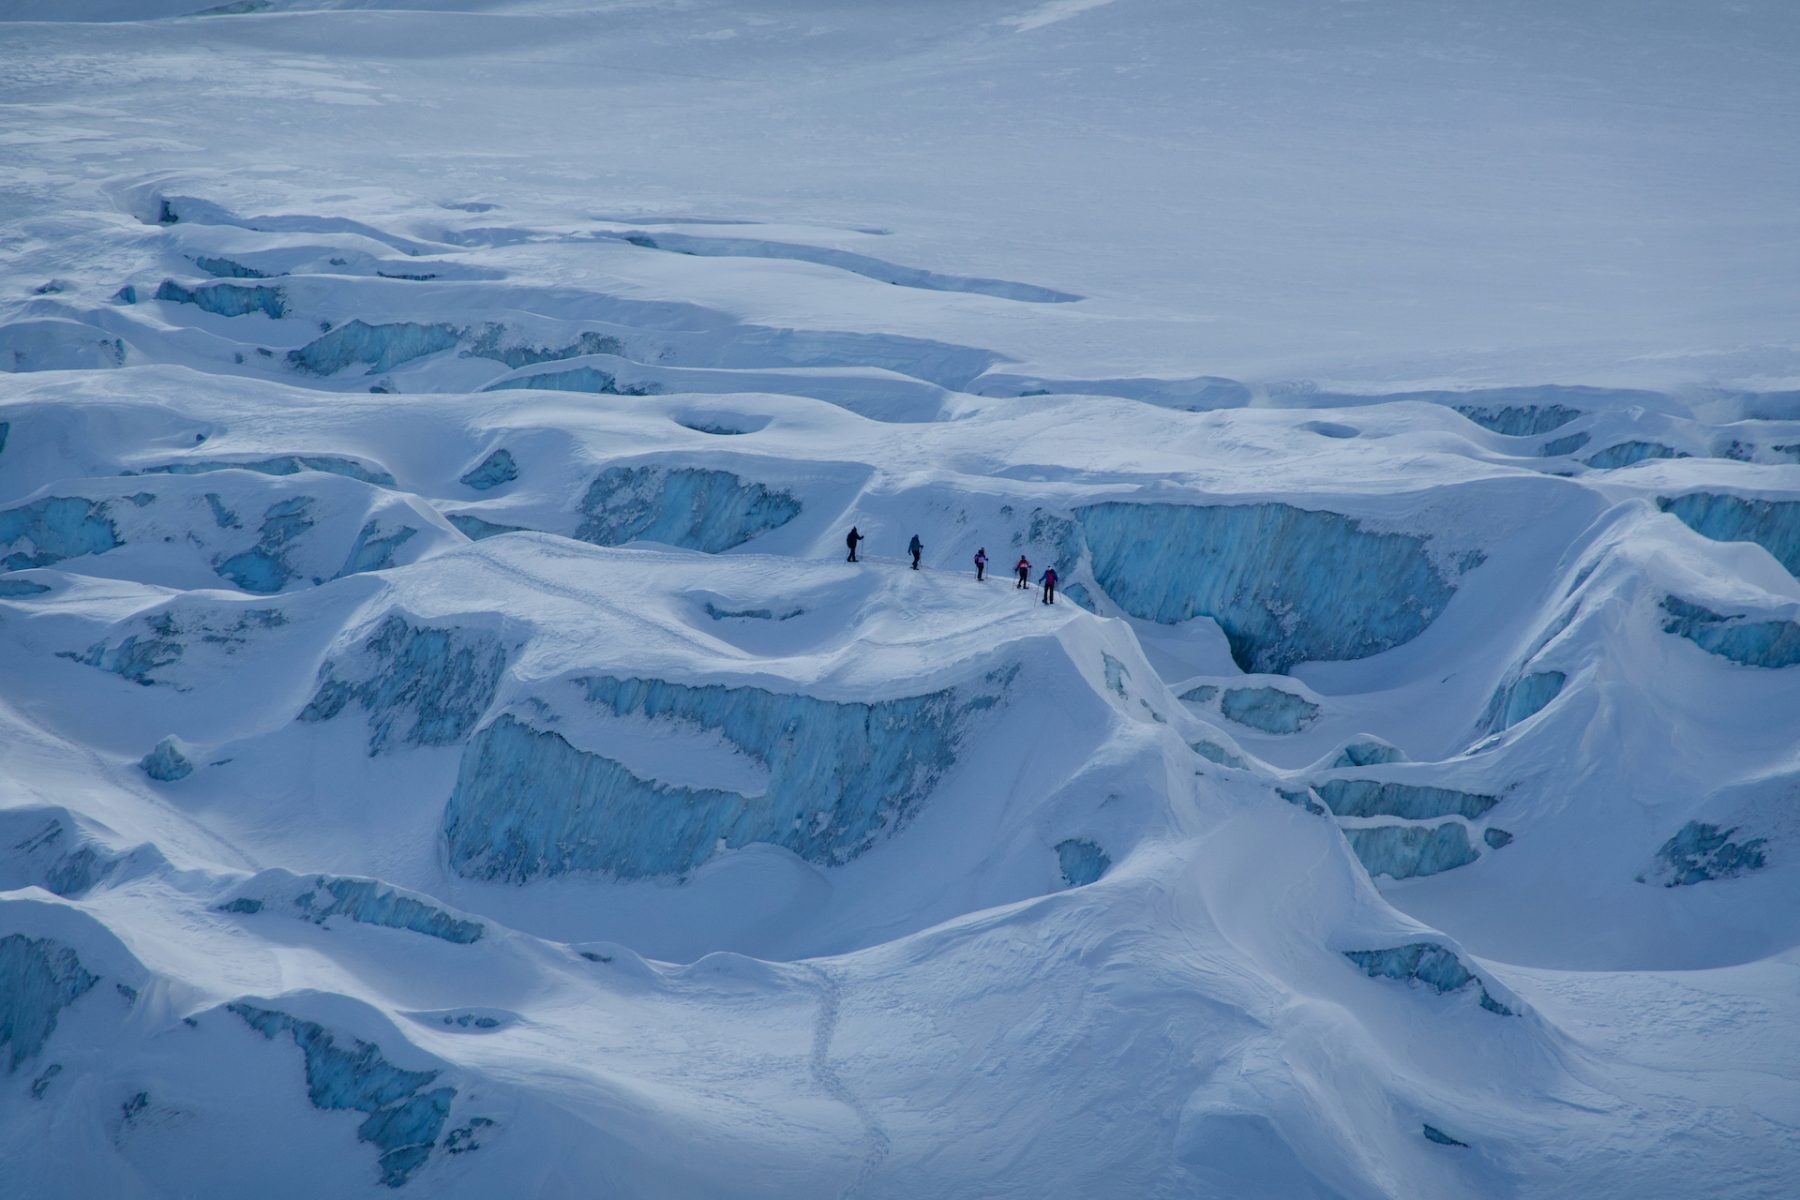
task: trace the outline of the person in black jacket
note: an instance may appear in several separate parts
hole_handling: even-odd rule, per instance
[[[919,570],[923,545],[918,535],[914,534],[910,541],[908,549],[912,557],[912,569]]]
[[[847,562],[858,562],[857,549],[859,542],[866,539],[865,535],[860,534],[854,525],[847,535],[846,542],[849,552]]]

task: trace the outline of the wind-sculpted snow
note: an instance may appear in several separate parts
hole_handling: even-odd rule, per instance
[[[303,471],[313,471],[338,475],[383,487],[395,487],[396,480],[386,471],[340,455],[291,454],[248,460],[211,459],[182,461],[144,468],[141,473],[191,475],[227,470],[244,470],[272,476],[290,476]]]
[[[1437,826],[1401,825],[1380,825],[1349,828],[1344,831],[1352,849],[1371,875],[1386,875],[1399,879],[1436,874],[1475,862],[1479,855],[1470,842],[1465,827],[1459,823],[1448,822]]]
[[[1678,887],[1734,877],[1766,867],[1767,839],[1761,837],[1733,840],[1739,830],[1691,820],[1659,848],[1650,876],[1665,887]]]
[[[1800,621],[1781,619],[1756,620],[1747,616],[1722,614],[1674,596],[1666,596],[1660,604],[1666,615],[1662,630],[1686,638],[1708,652],[1746,666],[1776,669],[1800,664]]]
[[[1673,498],[1660,498],[1657,505],[1700,534],[1717,542],[1746,541],[1760,545],[1779,561],[1790,574],[1800,577],[1800,501],[1777,501],[1744,497],[1724,493],[1696,492]]]
[[[72,558],[104,553],[123,544],[116,526],[109,516],[109,504],[78,497],[48,497],[0,512],[0,550],[9,551],[0,557],[0,570],[10,571],[47,566]]]
[[[93,326],[68,319],[50,318],[15,322],[0,326],[0,371],[19,373],[70,370],[104,370],[122,367],[127,359],[127,346],[123,339],[109,336]]]
[[[226,1007],[265,1038],[274,1040],[285,1034],[303,1051],[308,1101],[322,1111],[350,1110],[368,1114],[357,1130],[357,1138],[379,1150],[380,1181],[388,1187],[399,1188],[428,1161],[458,1091],[451,1087],[430,1088],[441,1072],[435,1070],[413,1071],[399,1068],[382,1056],[377,1045],[330,1032],[319,1024],[239,1001]]]
[[[272,594],[280,591],[296,577],[296,570],[288,559],[288,547],[298,538],[314,526],[312,497],[298,496],[276,502],[265,511],[258,532],[258,541],[249,549],[215,560],[213,566],[219,575],[231,581],[244,591],[256,594]]]
[[[957,761],[957,749],[976,715],[999,702],[1007,677],[991,676],[975,690],[952,689],[871,704],[841,703],[748,687],[692,686],[657,680],[596,676],[578,680],[589,703],[616,717],[633,717],[716,734],[769,773],[761,795],[667,784],[639,777],[612,759],[578,750],[557,733],[538,730],[508,714],[478,732],[465,751],[443,824],[451,865],[461,876],[521,882],[574,872],[606,873],[621,878],[680,875],[707,861],[718,850],[767,841],[826,867],[850,861],[902,827]]]
[[[297,370],[319,376],[331,376],[353,365],[366,365],[368,375],[380,374],[402,364],[456,347],[462,333],[457,327],[442,323],[424,324],[405,322],[372,325],[353,319],[335,328],[301,348],[287,352],[287,361]]]
[[[159,782],[175,782],[187,777],[193,770],[193,765],[177,739],[172,736],[164,739],[140,761],[140,767],[148,777]]]
[[[1616,469],[1631,466],[1643,461],[1689,457],[1688,455],[1664,444],[1638,440],[1633,440],[1609,446],[1583,460],[1587,466],[1598,469]]]
[[[401,892],[374,879],[318,875],[296,879],[283,872],[272,872],[273,879],[257,881],[231,900],[219,905],[220,911],[248,914],[267,913],[287,915],[322,926],[337,915],[356,923],[414,932],[458,944],[471,944],[481,939],[485,928],[480,922],[459,918],[430,902]]]
[[[8,1073],[16,1072],[22,1063],[38,1054],[56,1029],[60,1012],[91,990],[99,978],[84,968],[74,949],[49,938],[31,938],[16,933],[0,937],[0,1047],[9,1053]]]
[[[459,743],[481,718],[492,701],[509,655],[494,635],[473,630],[415,625],[397,614],[388,616],[352,653],[323,664],[318,689],[298,718],[306,723],[334,718],[353,702],[367,714],[369,725],[369,752],[372,756],[407,746],[439,746]]]
[[[1522,722],[1548,706],[1561,692],[1566,682],[1566,673],[1559,671],[1543,671],[1526,674],[1500,687],[1490,701],[1480,723],[1485,732],[1496,733]]]
[[[486,491],[514,481],[518,478],[516,462],[510,452],[504,448],[499,448],[490,453],[482,462],[461,476],[459,482],[477,491]]]
[[[190,288],[166,278],[154,294],[155,300],[194,305],[206,312],[226,317],[238,317],[259,312],[272,319],[281,319],[287,315],[285,298],[281,289],[275,287],[213,284]]]
[[[1088,839],[1066,839],[1056,845],[1061,876],[1065,886],[1073,888],[1087,885],[1099,880],[1111,866],[1110,856],[1096,843]]]
[[[1480,1007],[1503,1016],[1515,1015],[1514,1011],[1493,997],[1479,977],[1469,970],[1454,952],[1437,943],[1418,942],[1383,950],[1346,951],[1344,955],[1372,978],[1420,983],[1440,994],[1456,992],[1472,986],[1478,990]]]
[[[1529,436],[1549,432],[1581,417],[1582,411],[1559,404],[1552,403],[1543,405],[1457,406],[1457,411],[1470,420],[1491,431],[1509,436]]]
[[[525,527],[501,524],[488,521],[473,513],[446,513],[446,519],[459,531],[472,540],[479,540],[505,533],[522,531]]]
[[[711,553],[728,550],[796,518],[802,506],[792,495],[722,470],[647,466],[607,468],[590,486],[579,505],[583,518],[573,536],[598,545],[618,545],[641,539]]]
[[[1317,785],[1316,790],[1331,811],[1339,817],[1394,817],[1409,820],[1428,820],[1455,815],[1470,819],[1480,818],[1498,802],[1496,797],[1435,787],[1369,780],[1349,780],[1335,779]]]
[[[1274,687],[1244,687],[1226,689],[1220,699],[1220,712],[1229,720],[1272,734],[1292,734],[1307,728],[1315,721],[1320,711],[1320,706],[1300,696]]]
[[[1202,615],[1216,620],[1225,634],[1234,659],[1245,672],[1280,673],[1302,661],[1355,659],[1377,654],[1418,636],[1441,612],[1456,590],[1430,561],[1422,536],[1369,531],[1354,518],[1275,503],[1218,506],[1106,503],[1075,510],[1092,557],[1093,577],[1117,605],[1132,616],[1173,625]]]

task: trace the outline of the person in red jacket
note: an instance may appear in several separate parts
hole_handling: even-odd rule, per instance
[[[1022,555],[1015,566],[1018,581],[1015,589],[1029,589],[1029,573],[1031,565],[1026,557]]]
[[[983,581],[985,576],[985,569],[988,559],[984,547],[978,549],[973,561],[976,568],[978,582]]]
[[[1057,581],[1057,574],[1053,566],[1044,571],[1041,581],[1043,585],[1042,603],[1051,604],[1055,603],[1055,592]]]

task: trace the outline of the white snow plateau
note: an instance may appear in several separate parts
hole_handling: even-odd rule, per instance
[[[1342,0],[0,0],[0,1196],[79,1200],[218,1197],[1774,1198],[1800,1188],[1800,8],[1786,0]]]

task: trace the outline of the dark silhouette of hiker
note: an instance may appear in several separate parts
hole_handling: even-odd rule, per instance
[[[1029,590],[1029,573],[1031,565],[1026,557],[1022,555],[1015,566],[1017,578],[1016,590]]]
[[[847,535],[846,542],[849,552],[847,561],[852,562],[859,561],[857,554],[858,543],[867,538],[860,534],[854,525]]]
[[[985,552],[985,548],[979,548],[973,560],[976,568],[978,582],[983,581],[985,576],[985,568],[988,560]]]
[[[1054,568],[1050,567],[1045,570],[1041,579],[1043,586],[1043,592],[1042,603],[1051,604],[1055,603],[1055,592],[1057,580],[1057,574]]]
[[[908,549],[912,557],[912,569],[919,570],[923,545],[918,535],[914,534],[910,541]]]

